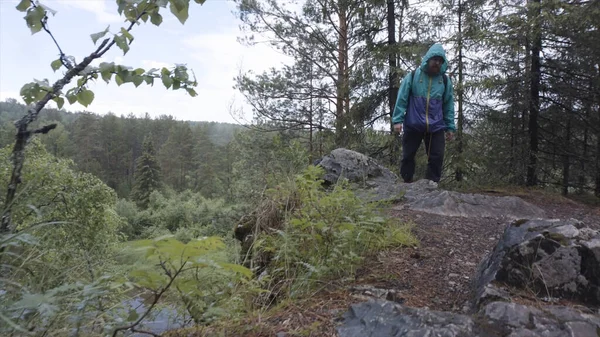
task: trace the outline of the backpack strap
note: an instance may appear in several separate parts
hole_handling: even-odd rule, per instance
[[[448,79],[446,74],[443,74],[444,89],[442,98],[442,102],[443,102],[445,97],[447,85]]]

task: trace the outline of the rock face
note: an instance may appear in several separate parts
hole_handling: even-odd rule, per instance
[[[544,211],[516,197],[500,197],[444,191],[424,180],[409,184],[400,183],[394,174],[363,155],[344,149],[337,149],[319,163],[327,172],[325,179],[329,184],[334,183],[342,176],[359,185],[358,195],[369,200],[395,200],[400,196],[402,202],[393,207],[397,210],[408,209],[450,217],[487,218],[506,219],[510,220],[501,238],[489,255],[481,262],[473,280],[473,297],[469,314],[435,311],[424,308],[412,308],[402,305],[402,301],[394,301],[389,292],[368,290],[379,298],[353,305],[344,315],[337,331],[340,337],[418,336],[463,337],[479,336],[486,337],[557,337],[561,336],[600,337],[600,317],[592,307],[600,307],[600,233],[585,226],[577,220],[546,220]],[[515,291],[533,291],[542,303],[560,299],[568,299],[589,307],[586,313],[567,306],[545,305],[533,307],[510,302]]]
[[[394,208],[401,209],[408,208],[413,210],[446,216],[461,217],[475,217],[498,218],[512,219],[533,218],[541,218],[545,216],[545,212],[539,208],[517,197],[507,196],[502,197],[477,194],[471,194],[440,190],[433,186],[428,184],[426,180],[421,180],[411,184],[404,184],[405,193],[404,198],[407,202]]]
[[[327,185],[335,184],[342,177],[347,179],[354,184],[356,194],[364,200],[371,201],[405,201],[394,208],[399,209],[408,209],[446,216],[467,217],[488,217],[512,219],[533,218],[541,218],[545,216],[543,210],[516,197],[500,197],[475,194],[469,194],[440,190],[426,180],[421,180],[408,184],[399,181],[398,176],[368,156],[348,149],[338,148],[322,158],[316,163],[326,171],[323,179]]]
[[[562,336],[585,337],[596,337],[600,328],[600,317],[581,313],[572,308],[555,306],[549,306],[541,310],[513,303],[499,302],[493,302],[486,305],[478,315],[471,316],[416,308],[411,308],[392,302],[380,300],[374,300],[353,305],[349,311],[343,316],[343,323],[337,330],[339,337],[412,337],[429,336],[452,337],[543,337],[558,337]]]
[[[503,292],[497,284],[505,284],[514,288],[534,290],[539,297],[572,299],[591,305],[600,305],[600,233],[583,226],[579,221],[573,220],[540,220],[515,221],[508,225],[503,236],[492,253],[481,263],[476,278],[477,282],[474,305],[477,306]]]

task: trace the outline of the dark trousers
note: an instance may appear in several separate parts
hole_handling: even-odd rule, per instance
[[[402,140],[402,156],[400,172],[402,177],[405,182],[412,182],[415,171],[415,157],[423,139],[425,140],[425,149],[428,159],[426,174],[426,178],[435,182],[439,182],[441,177],[445,147],[445,131],[441,131],[433,133],[410,132],[405,130]]]

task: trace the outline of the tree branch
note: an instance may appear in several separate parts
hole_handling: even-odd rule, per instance
[[[170,279],[167,285],[161,289],[158,293],[155,291],[153,300],[151,304],[145,312],[133,323],[129,325],[117,328],[113,332],[112,337],[116,337],[119,331],[125,331],[130,330],[133,332],[138,332],[145,333],[156,336],[155,334],[146,332],[139,330],[135,329],[150,313],[156,305],[165,292],[169,289],[177,277],[184,269],[187,262],[181,265],[181,267],[176,270],[177,271],[170,276],[171,272],[167,273]],[[164,262],[161,260],[161,266],[164,266]]]

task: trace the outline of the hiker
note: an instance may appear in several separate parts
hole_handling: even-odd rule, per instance
[[[395,131],[400,134],[404,128],[402,139],[402,156],[400,174],[406,184],[412,182],[415,169],[415,156],[423,139],[425,142],[425,148],[428,159],[426,178],[436,186],[441,177],[446,140],[451,140],[455,131],[453,88],[451,80],[445,75],[448,66],[445,52],[441,44],[436,43],[430,47],[419,67],[404,78],[400,86],[392,118]]]

